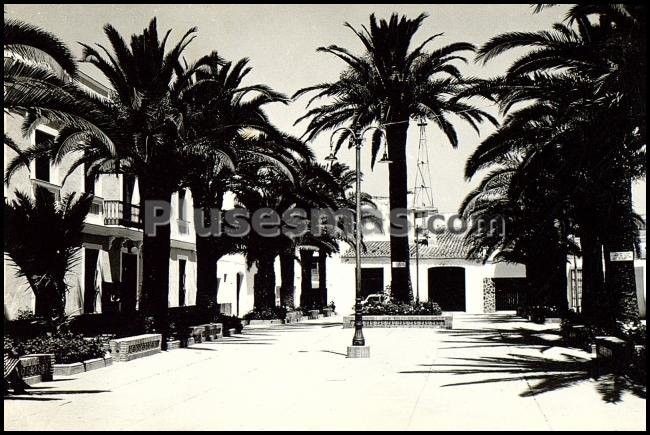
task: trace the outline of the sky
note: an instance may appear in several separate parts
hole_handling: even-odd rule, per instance
[[[316,52],[317,47],[337,44],[359,54],[363,48],[360,41],[343,23],[348,22],[356,27],[367,23],[369,15],[374,12],[378,18],[388,18],[393,11],[413,18],[422,13],[429,15],[412,41],[414,47],[432,35],[444,32],[428,46],[432,48],[460,41],[481,45],[494,36],[508,31],[533,31],[546,29],[563,19],[567,6],[563,5],[534,14],[529,4],[482,5],[474,4],[407,5],[387,4],[320,5],[315,4],[267,5],[131,5],[113,4],[19,5],[5,4],[7,15],[42,27],[60,37],[78,57],[81,53],[79,42],[108,44],[101,27],[110,22],[127,40],[134,33],[140,33],[153,17],[157,17],[159,33],[172,28],[171,42],[175,43],[190,27],[198,27],[198,35],[184,53],[189,62],[216,50],[221,56],[234,61],[247,56],[253,69],[246,83],[263,83],[290,96],[300,88],[336,79],[344,67],[343,62],[329,54]],[[463,198],[480,180],[480,174],[468,182],[464,177],[464,166],[467,159],[483,138],[494,130],[486,124],[479,135],[470,127],[459,122],[457,126],[460,143],[454,150],[441,132],[431,122],[426,130],[434,205],[442,212],[455,212]],[[269,118],[284,131],[299,136],[305,132],[306,123],[294,125],[295,120],[303,114],[308,98],[302,98],[287,105],[277,104],[268,108]],[[379,165],[370,171],[370,146],[362,151],[363,190],[374,195],[388,196],[388,165]],[[471,61],[458,66],[468,76],[491,77],[503,72],[520,52],[514,51],[483,65]],[[408,130],[408,145],[409,189],[414,183],[419,133],[414,121]],[[633,196],[636,211],[645,215],[645,179],[634,185]],[[321,159],[329,153],[330,134],[324,133],[311,143],[317,155]],[[354,151],[345,149],[339,153],[340,160],[354,166]],[[104,82],[103,77],[89,65],[82,65],[81,70]],[[485,102],[485,109],[493,113],[494,109]]]

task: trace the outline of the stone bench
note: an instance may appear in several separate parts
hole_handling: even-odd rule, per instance
[[[192,339],[193,339],[193,343],[200,343],[204,341],[205,337],[205,327],[203,326],[190,326],[187,330],[187,336]]]
[[[285,319],[285,323],[295,323],[301,321],[303,316],[301,312],[297,311],[287,312]]]
[[[325,308],[324,307],[323,312],[324,317],[330,317],[334,316],[334,310],[331,308]]]
[[[569,346],[577,347],[591,353],[590,335],[588,328],[584,325],[572,325],[567,328],[565,334],[566,341]]]
[[[320,314],[319,310],[309,310],[308,319],[311,320],[316,320],[319,318],[319,314]]]
[[[30,354],[19,357],[21,365],[19,370],[19,374],[28,385],[31,385],[39,382],[52,381],[54,372],[54,362],[55,364],[54,354]]]
[[[364,315],[362,318],[364,328],[429,328],[452,329],[453,323],[453,317],[440,315]],[[343,316],[343,328],[354,328],[354,316]]]
[[[113,358],[116,362],[123,362],[155,354],[161,352],[161,342],[162,338],[161,334],[143,334],[141,335],[116,339],[110,341],[110,347]]]
[[[211,341],[215,340],[219,338],[223,338],[223,325],[220,323],[211,323],[207,324],[200,325],[198,326],[203,328],[203,332],[201,335],[202,341]]]
[[[632,360],[634,349],[628,342],[617,337],[609,336],[595,336],[596,358],[598,373],[602,367],[612,368],[616,371],[621,369]]]

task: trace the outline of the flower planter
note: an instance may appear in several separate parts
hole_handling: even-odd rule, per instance
[[[452,329],[453,325],[453,317],[441,315],[364,315],[362,319],[364,328],[425,328],[448,329]],[[354,328],[354,316],[343,316],[343,328]]]
[[[51,381],[53,378],[54,354],[31,354],[20,357],[21,366],[20,371],[20,375],[25,382],[29,385],[46,381]]]
[[[55,364],[53,368],[54,368],[54,376],[70,376],[81,373],[85,372],[85,368],[83,362],[76,362],[78,363],[62,364]]]
[[[283,324],[285,320],[281,319],[269,319],[265,320],[259,319],[251,319],[253,320],[248,320],[246,321],[246,325],[255,326],[268,325],[272,325]]]
[[[143,334],[141,335],[122,338],[110,341],[111,353],[116,362],[123,362],[138,358],[144,357],[161,352],[161,344],[162,338],[161,334]]]
[[[108,354],[105,357],[86,360],[86,361],[67,364],[53,364],[53,374],[56,376],[70,376],[106,367],[112,365],[113,361],[112,355]]]
[[[168,340],[167,343],[167,350],[171,350],[178,349],[181,347],[181,340]]]
[[[581,349],[587,352],[592,352],[592,345],[590,337],[588,328],[584,325],[571,325],[566,328],[565,333],[565,338],[569,346],[576,347]]]
[[[291,312],[287,312],[285,319],[285,323],[295,323],[301,321],[303,316],[301,312],[297,311],[293,311]]]

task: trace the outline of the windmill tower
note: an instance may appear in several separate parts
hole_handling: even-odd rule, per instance
[[[436,244],[435,234],[428,234],[427,225],[427,217],[438,212],[434,205],[431,183],[431,178],[429,161],[428,146],[426,136],[426,129],[427,123],[423,118],[418,122],[419,132],[419,138],[415,177],[413,191],[413,201],[412,205],[414,229],[414,236],[416,259],[416,301],[419,301],[419,253],[421,245],[428,245],[430,240],[434,244]]]
[[[418,124],[419,130],[419,138],[415,177],[413,191],[413,198],[412,209],[414,213],[414,221],[424,220],[426,217],[438,212],[436,207],[435,209],[431,184],[431,179],[426,129],[427,124],[425,120],[421,119]],[[423,224],[426,229],[426,222],[417,222]]]

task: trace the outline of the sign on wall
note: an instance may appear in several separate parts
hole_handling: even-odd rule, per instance
[[[631,251],[625,251],[623,252],[610,252],[610,261],[615,262],[629,261],[633,261],[634,257],[633,252]]]

